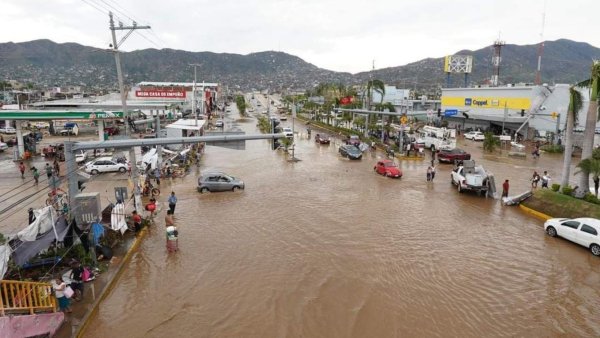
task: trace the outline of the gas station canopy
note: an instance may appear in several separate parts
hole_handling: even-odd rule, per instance
[[[34,110],[26,111],[28,110],[0,110],[0,120],[67,120],[71,119],[94,120],[98,120],[123,119],[123,112],[121,111],[58,111]]]

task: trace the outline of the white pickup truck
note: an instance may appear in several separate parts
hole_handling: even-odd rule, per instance
[[[466,190],[475,191],[484,195],[488,194],[492,196],[495,192],[495,186],[493,176],[489,173],[481,166],[476,166],[474,161],[470,160],[466,160],[451,172],[451,183],[457,186],[458,192],[462,192]]]

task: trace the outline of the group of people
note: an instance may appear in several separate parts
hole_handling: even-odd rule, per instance
[[[436,167],[434,166],[434,162],[432,159],[431,163],[432,162],[430,166],[428,166],[426,174],[426,178],[427,182],[433,181],[435,177],[436,171]]]
[[[78,301],[83,300],[84,290],[84,283],[89,277],[89,271],[81,265],[81,263],[76,260],[72,260],[70,264],[71,266],[71,271],[69,275],[70,282],[68,285],[63,278],[63,277],[59,275],[54,278],[51,283],[53,289],[59,306],[59,310],[67,313],[71,313],[71,299]]]
[[[174,216],[175,211],[178,200],[174,192],[172,192],[167,201],[169,208],[165,217],[166,243],[166,248],[169,253],[178,251],[178,231],[175,225]],[[132,213],[132,220],[136,234],[142,229],[142,217],[135,209]],[[157,209],[156,200],[155,198],[151,198],[149,203],[144,208],[151,213],[152,217]]]
[[[544,171],[543,176],[539,177],[541,176],[536,172],[538,171],[534,171],[531,181],[531,185],[532,189],[536,189],[541,179],[542,186],[540,187],[544,188],[548,188],[549,180],[550,182],[551,178],[547,171]]]

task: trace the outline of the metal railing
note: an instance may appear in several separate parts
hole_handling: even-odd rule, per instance
[[[29,282],[20,281],[2,280],[0,283],[0,317],[9,314],[23,313],[33,314],[39,312],[56,312],[56,300],[52,291],[52,287],[49,283]]]

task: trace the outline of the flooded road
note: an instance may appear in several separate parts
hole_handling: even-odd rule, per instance
[[[434,183],[424,181],[428,161],[402,161],[403,178],[395,181],[375,174],[372,169],[378,155],[366,153],[362,161],[349,161],[337,155],[339,140],[329,146],[320,146],[307,139],[302,123],[296,138],[298,163],[288,162],[280,151],[272,151],[267,141],[247,141],[245,152],[207,146],[201,169],[218,168],[245,180],[246,191],[200,194],[195,189],[197,174],[162,184],[163,193],[173,189],[179,197],[175,218],[180,234],[178,254],[166,254],[162,212],[110,295],[106,297],[85,333],[90,337],[410,337],[551,336],[600,336],[600,261],[582,247],[544,235],[541,221],[522,213],[518,208],[502,207],[498,200],[458,193],[450,183],[450,165],[439,165]],[[532,169],[547,170],[558,179],[559,161],[547,155],[535,161],[475,156],[477,161],[496,174],[496,180],[511,179],[511,195],[527,190]],[[255,119],[238,125],[249,133],[255,133]],[[469,143],[463,148],[479,155],[481,143]],[[165,204],[166,194],[159,199]]]

